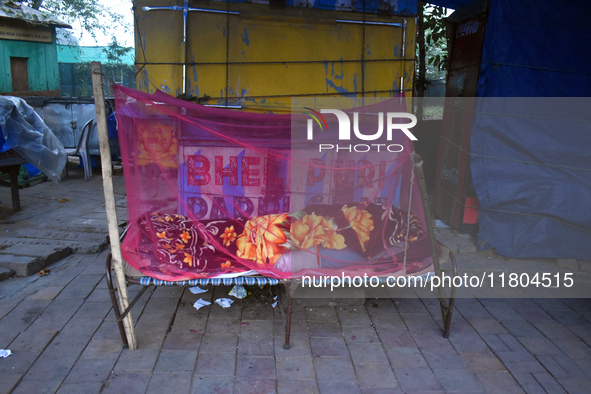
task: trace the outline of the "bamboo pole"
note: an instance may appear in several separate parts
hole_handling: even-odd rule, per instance
[[[112,263],[115,273],[119,298],[120,307],[122,311],[126,310],[129,304],[129,300],[121,253],[120,236],[118,229],[118,224],[113,185],[111,156],[108,136],[104,95],[102,81],[102,70],[100,62],[91,62],[91,68],[93,87],[101,160],[106,213],[112,257]],[[128,343],[129,349],[136,349],[137,345],[131,313],[128,313],[123,320],[124,327]]]

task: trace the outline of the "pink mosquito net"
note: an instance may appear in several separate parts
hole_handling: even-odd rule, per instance
[[[413,176],[412,143],[408,134],[389,125],[408,122],[394,117],[405,112],[404,99],[400,97],[342,112],[350,121],[351,140],[343,139],[342,118],[307,107],[295,115],[260,114],[208,107],[174,98],[162,92],[148,94],[122,87],[115,87],[118,126],[128,203],[128,229],[122,244],[123,259],[145,275],[164,280],[184,280],[255,272],[272,278],[296,278],[305,275],[355,275],[384,276],[417,275],[433,270],[419,187]],[[379,124],[383,133],[376,138]]]

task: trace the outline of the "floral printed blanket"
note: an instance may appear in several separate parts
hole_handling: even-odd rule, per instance
[[[397,208],[373,204],[350,203],[342,205],[312,205],[299,212],[265,215],[249,219],[193,220],[180,215],[156,212],[143,215],[138,221],[142,238],[140,243],[145,252],[151,252],[159,264],[151,269],[152,273],[161,272],[170,276],[180,275],[184,272],[200,273],[209,276],[224,273],[246,271],[250,269],[283,270],[287,269],[274,267],[280,258],[290,252],[302,250],[347,250],[357,257],[350,264],[361,264],[382,259],[392,260],[392,256],[384,255],[385,250],[403,250],[406,242],[410,245],[424,243],[426,236],[423,224],[419,218]],[[317,268],[323,268],[319,258]]]

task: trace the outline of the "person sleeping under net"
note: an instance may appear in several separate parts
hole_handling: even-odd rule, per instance
[[[405,247],[409,246],[406,252],[409,258],[417,258],[416,253],[409,253],[410,245],[422,245],[421,250],[429,250],[423,223],[417,216],[394,207],[368,203],[348,203],[328,205],[311,205],[300,211],[292,213],[273,214],[249,218],[206,220],[192,220],[184,216],[157,212],[142,215],[138,221],[141,232],[140,248],[147,253],[152,253],[158,263],[150,269],[170,274],[176,270],[215,273],[242,272],[254,267],[293,273],[308,269],[339,269],[370,266],[379,271],[381,265],[404,259]]]

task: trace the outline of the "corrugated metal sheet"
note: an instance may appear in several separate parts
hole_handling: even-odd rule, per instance
[[[8,1],[0,3],[0,18],[19,20],[24,21],[30,24],[41,26],[51,26],[67,28],[71,28],[72,26],[60,20],[48,12],[41,10],[37,10],[22,4]]]
[[[74,148],[79,139],[84,125],[87,121],[96,117],[95,106],[92,98],[86,99],[73,99],[69,98],[43,99],[27,98],[27,101],[35,110],[60,141],[67,148]],[[99,147],[97,127],[95,122],[91,131],[89,139],[89,150],[92,155],[100,155]]]
[[[292,96],[393,96],[401,91],[412,92],[414,68],[415,22],[413,18],[309,9],[284,8],[280,9],[252,4],[225,4],[223,9],[237,14],[196,12],[188,12],[186,50],[183,42],[184,24],[182,11],[158,10],[144,11],[136,5],[136,64],[139,68],[138,85],[141,90],[152,92],[157,88],[175,95],[183,93],[183,64],[186,68],[185,92],[196,97],[210,96],[209,104],[233,104],[261,107],[290,107]],[[173,6],[179,3],[169,0],[141,1],[142,6]],[[209,3],[208,8],[213,9],[214,3]]]

